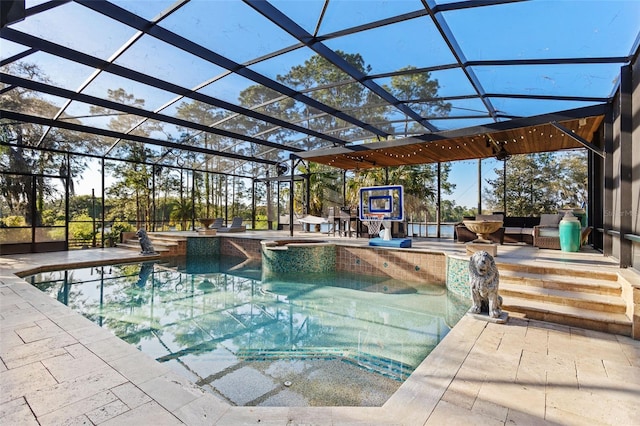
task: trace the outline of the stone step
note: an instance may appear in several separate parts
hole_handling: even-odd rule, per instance
[[[527,265],[515,263],[501,263],[496,260],[496,264],[501,274],[504,272],[506,275],[510,271],[528,274],[550,276],[568,276],[574,278],[578,278],[595,279],[605,281],[617,281],[618,277],[617,272],[604,270],[598,271],[589,270],[582,268],[565,266],[559,267],[536,265]]]
[[[598,294],[621,297],[622,287],[618,282],[607,279],[600,279],[592,277],[579,277],[566,275],[546,274],[542,275],[533,273],[510,270],[500,270],[500,284],[515,284],[548,289],[567,291],[578,291],[586,293]]]
[[[503,297],[503,309],[508,312],[513,312],[519,314],[524,314],[526,318],[544,321],[576,327],[616,334],[630,336],[632,331],[632,324],[629,318],[623,313],[617,313],[598,311],[571,306],[552,303],[547,303],[535,300],[505,294]]]
[[[162,256],[181,256],[186,255],[186,250],[187,240],[185,236],[173,233],[157,233],[151,232],[147,234],[155,251],[159,253]],[[129,238],[122,243],[118,243],[117,246],[123,248],[139,251],[141,250],[138,238]]]
[[[128,249],[134,251],[139,252],[141,251],[141,247],[138,241],[131,242],[131,240],[124,241],[126,242],[116,244],[117,247],[122,248]],[[162,246],[156,247],[154,244],[154,250],[160,254],[165,255],[170,254],[170,248]]]
[[[611,270],[603,270],[597,271],[563,266],[559,267],[544,265],[527,265],[512,263],[496,263],[500,274],[500,293],[503,298],[503,309],[513,315],[565,325],[630,336],[632,331],[632,323],[626,314],[627,307],[622,297],[622,287],[618,280],[618,272]]]
[[[186,241],[186,237],[182,235],[175,233],[174,233],[152,232],[148,234],[150,238],[155,238],[163,240],[174,241]]]
[[[552,305],[558,305],[574,307],[592,311],[625,314],[626,310],[626,304],[620,296],[615,296],[575,291],[558,290],[540,287],[506,283],[500,282],[499,293],[502,297],[511,296]]]
[[[173,241],[169,241],[159,240],[152,238],[150,238],[151,243],[155,246],[155,245],[167,247],[177,247],[178,243]],[[139,246],[141,245],[137,239],[130,239],[125,241],[125,243],[130,244],[136,244]]]
[[[179,247],[177,243],[173,242],[169,242],[157,241],[150,239],[154,250],[164,256],[168,255],[173,256],[179,255]],[[128,248],[133,250],[140,251],[141,247],[139,241],[136,239],[128,239],[122,243],[118,243],[117,246],[123,248]]]

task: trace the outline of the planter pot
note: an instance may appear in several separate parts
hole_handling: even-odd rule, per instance
[[[581,224],[577,217],[573,216],[572,212],[567,212],[559,224],[559,234],[561,250],[567,252],[575,252],[579,251],[580,245]]]

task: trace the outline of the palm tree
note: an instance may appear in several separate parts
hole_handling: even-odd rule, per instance
[[[181,222],[181,230],[187,230],[187,222],[192,219],[193,207],[191,201],[187,199],[183,199],[177,201],[172,210],[170,214],[170,219]]]

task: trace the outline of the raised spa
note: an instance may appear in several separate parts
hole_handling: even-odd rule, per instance
[[[261,242],[262,248],[262,262],[263,274],[269,275],[275,273],[289,273],[294,272],[302,274],[309,273],[318,273],[331,271],[335,271],[336,263],[336,253],[335,244],[324,241],[316,240],[302,240],[288,239],[286,240],[267,240]]]

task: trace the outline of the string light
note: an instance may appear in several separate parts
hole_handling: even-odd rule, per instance
[[[329,165],[348,160],[356,162],[361,162],[365,161],[374,165],[375,158],[381,156],[398,160],[403,159],[407,160],[419,156],[424,151],[436,149],[453,151],[454,149],[459,150],[469,146],[477,145],[481,148],[484,147],[477,144],[488,143],[486,138],[501,146],[507,145],[509,143],[516,144],[520,141],[526,140],[524,134],[517,135],[510,138],[500,138],[501,131],[493,134],[479,134],[464,138],[462,143],[454,139],[437,142],[416,143],[415,145],[406,147],[412,150],[408,153],[397,153],[381,148],[380,148],[356,155],[337,155],[328,161]],[[521,131],[526,131],[533,136],[537,135],[538,140],[541,138],[565,137],[566,133],[551,128],[549,132],[542,131],[548,129],[548,125],[539,131],[537,128],[523,129]],[[423,157],[422,159],[428,162],[434,161],[434,157]],[[577,129],[570,129],[571,133],[576,133]],[[488,149],[492,145],[487,145]],[[448,161],[457,161],[455,160],[445,160]]]

